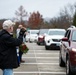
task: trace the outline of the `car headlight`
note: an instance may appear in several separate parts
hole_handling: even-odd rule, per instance
[[[72,51],[76,52],[76,49],[74,48],[72,48]]]

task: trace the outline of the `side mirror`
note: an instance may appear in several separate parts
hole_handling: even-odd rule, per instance
[[[67,43],[68,39],[69,38],[65,37],[60,40],[65,41],[66,41]]]

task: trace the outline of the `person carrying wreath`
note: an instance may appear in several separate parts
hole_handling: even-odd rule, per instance
[[[20,63],[24,63],[26,61],[22,59],[23,52],[20,50],[19,49],[19,53]],[[26,30],[26,28],[22,26],[24,25],[19,25],[16,31],[17,37],[18,39],[19,33],[21,28],[23,28]],[[23,43],[25,43],[25,39],[27,32],[28,31],[25,31],[23,38]]]
[[[0,69],[2,69],[3,73],[3,75],[13,75],[13,69],[19,67],[17,56],[16,47],[21,45],[23,41],[23,36],[25,32],[25,29],[21,28],[21,29],[19,33],[19,37],[17,38],[12,37],[11,34],[12,32],[13,34],[13,28],[15,24],[10,20],[5,20],[3,23],[2,28],[4,29],[0,30]]]

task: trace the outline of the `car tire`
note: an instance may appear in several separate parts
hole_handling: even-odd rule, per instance
[[[28,42],[32,43],[32,41],[30,41]]]
[[[29,42],[32,43],[32,42],[29,38]]]
[[[66,60],[66,75],[74,75],[76,74],[72,72],[71,69],[68,57]]]
[[[44,47],[46,48],[44,49],[49,50],[49,47],[47,46]]]
[[[65,64],[63,60],[62,61],[61,51],[59,54],[59,66],[61,67],[65,67]]]
[[[40,45],[39,41],[38,43],[37,41],[37,45]]]

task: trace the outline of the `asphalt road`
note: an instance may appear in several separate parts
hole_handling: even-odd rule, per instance
[[[28,53],[23,55],[23,59],[25,60],[25,63],[21,63],[19,68],[15,69],[14,70],[14,75],[65,75],[65,67],[61,68],[63,67],[59,67],[59,50],[45,50],[45,47],[43,46],[39,46],[35,43],[27,43],[27,45],[29,48],[29,49]],[[0,75],[2,75],[2,71],[0,69]]]

